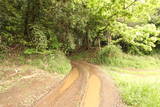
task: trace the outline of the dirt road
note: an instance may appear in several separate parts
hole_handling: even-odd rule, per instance
[[[72,70],[64,79],[64,80],[59,83],[55,88],[33,105],[33,107],[123,107],[123,105],[119,96],[119,95],[118,91],[110,77],[103,73],[101,69],[98,66],[90,64],[83,62],[72,62]]]
[[[14,67],[10,66],[4,67],[6,66],[0,67],[0,74],[2,74],[0,77],[0,107],[31,107],[33,104],[35,102],[45,95],[56,86],[64,78],[63,75],[61,75],[53,73],[49,73],[46,71],[41,70],[36,68],[32,68],[32,66],[31,66],[23,65],[25,66]],[[15,69],[18,69],[19,72],[15,72]]]

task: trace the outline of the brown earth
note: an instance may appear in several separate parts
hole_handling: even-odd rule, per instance
[[[102,72],[102,68],[101,70],[98,66],[86,63],[81,61],[82,62],[72,62],[72,66],[73,66],[72,70],[68,76],[66,76],[64,80],[59,84],[51,91],[45,96],[43,97],[37,102],[32,106],[35,107],[122,107],[124,106],[119,95],[118,91],[110,77]]]
[[[63,76],[61,76],[58,74],[54,74],[46,72],[41,70],[35,69],[26,69],[24,70],[25,67],[11,68],[9,67],[4,69],[0,69],[0,107],[122,107],[124,106],[119,95],[119,93],[112,80],[108,74],[104,73],[103,73],[101,68],[95,65],[90,64],[85,62],[80,61],[78,62],[72,62],[72,71],[62,80]]]
[[[33,103],[39,99],[51,90],[55,86],[56,86],[63,77],[57,74],[48,73],[48,72],[41,70],[32,68],[28,66],[14,67],[7,67],[2,66],[4,67],[0,67],[0,89],[0,107],[30,107]]]

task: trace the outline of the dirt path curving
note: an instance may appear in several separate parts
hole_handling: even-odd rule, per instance
[[[119,93],[113,82],[111,78],[104,73],[102,71],[98,66],[86,63],[87,62],[78,61],[80,62],[72,62],[72,71],[66,76],[64,80],[59,83],[55,88],[33,105],[33,107],[122,107],[125,105],[123,105],[119,95]]]

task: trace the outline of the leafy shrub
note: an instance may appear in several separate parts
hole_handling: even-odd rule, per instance
[[[34,48],[29,48],[25,49],[23,53],[26,55],[32,55],[36,54],[45,55],[53,54],[56,50],[44,50],[46,49],[42,50],[38,50]]]
[[[62,73],[64,74],[68,73],[71,69],[71,67],[70,62],[67,58],[62,52],[54,51],[53,53],[43,56],[38,56],[37,58],[33,58],[30,60],[33,60],[28,63],[31,65],[36,66],[47,71],[52,72]]]
[[[103,47],[99,54],[102,56],[111,57],[119,57],[120,56],[122,52],[120,46],[112,45],[107,45],[109,46],[105,46],[104,49]]]
[[[115,59],[113,58],[121,57],[122,53],[122,51],[120,47],[120,46],[113,45],[109,45],[104,47],[99,51],[98,56],[98,61],[100,61],[100,63],[104,63],[108,62],[110,58]]]
[[[47,71],[54,72],[63,73],[64,74],[69,72],[71,68],[70,62],[65,56],[62,52],[56,52],[58,53],[48,55],[48,56],[43,59],[44,63],[45,64],[46,64],[44,67],[44,69],[49,70]]]
[[[33,25],[31,26],[33,38],[32,43],[32,45],[38,50],[43,50],[47,48],[47,39],[45,34],[43,28],[42,28],[38,25]]]
[[[24,54],[31,55],[32,54],[36,54],[37,53],[36,49],[26,49],[24,52]]]
[[[46,33],[45,33],[48,39],[48,49],[59,49],[62,45],[63,44],[59,42],[56,35],[53,31],[49,30],[47,30]]]
[[[69,33],[67,37],[67,40],[63,43],[62,47],[61,47],[63,52],[66,54],[68,54],[74,50],[76,46],[75,44],[75,40],[73,36],[75,36],[73,34]]]
[[[156,27],[156,26],[152,24],[148,24],[140,26],[130,27],[126,24],[123,24],[119,22],[116,22],[116,23],[112,25],[112,29],[111,30],[113,36],[114,42],[115,43],[121,45],[123,50],[124,50],[129,53],[134,54],[143,54],[150,53],[155,46],[156,46],[156,42],[158,41],[158,36],[160,33],[160,32]]]
[[[6,58],[5,57],[5,55],[3,55],[7,52],[6,51],[0,44],[0,59]]]

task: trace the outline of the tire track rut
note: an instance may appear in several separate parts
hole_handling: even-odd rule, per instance
[[[55,88],[33,105],[33,107],[122,107],[124,106],[122,102],[120,96],[119,98],[119,93],[113,82],[109,76],[108,76],[104,73],[102,71],[98,66],[94,65],[81,61],[72,61],[72,69],[70,73],[64,78],[64,80],[60,82],[56,88]]]

